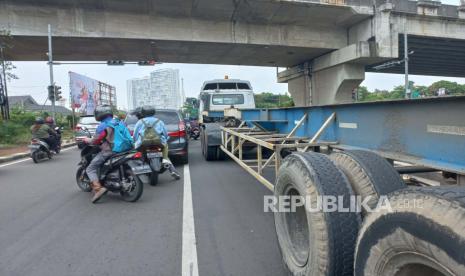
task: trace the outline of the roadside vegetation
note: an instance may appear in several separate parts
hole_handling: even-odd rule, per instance
[[[434,83],[429,86],[425,86],[415,85],[411,88],[412,94],[412,98],[416,98],[433,97],[437,96],[438,89],[444,88],[446,92],[446,95],[455,95],[453,96],[465,95],[465,84],[460,84],[453,82],[443,80]],[[392,91],[385,90],[381,90],[369,91],[366,87],[362,86],[358,88],[358,101],[371,101],[388,100],[403,99],[405,94],[405,90],[403,85],[395,87]]]
[[[293,107],[294,103],[292,99],[289,95],[285,94],[275,94],[268,92],[263,92],[259,94],[255,94],[255,103],[257,108],[276,108]]]
[[[10,120],[7,121],[0,118],[0,148],[4,148],[9,147],[25,145],[29,143],[31,138],[30,128],[34,122],[35,118],[39,116],[44,118],[50,115],[46,112],[30,112],[17,108],[13,108],[10,112]],[[62,136],[64,140],[71,138],[73,134],[72,129],[72,116],[63,116],[57,113],[56,120],[57,126],[63,127],[64,131]],[[75,123],[78,119],[76,117]]]

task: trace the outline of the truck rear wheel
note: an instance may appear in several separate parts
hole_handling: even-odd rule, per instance
[[[389,196],[389,203],[392,210],[384,209],[368,215],[360,231],[356,250],[355,275],[393,275],[397,276],[448,275],[465,275],[465,254],[463,254],[465,246],[465,189],[458,187],[418,188],[410,188],[395,192]]]
[[[273,195],[281,202],[280,196],[289,196],[292,203],[292,197],[297,196],[303,197],[306,205],[295,208],[295,212],[280,210],[274,212],[276,230],[280,247],[285,264],[291,275],[351,275],[353,271],[353,261],[357,234],[361,220],[359,214],[354,212],[325,212],[321,210],[315,211],[318,197],[325,196],[342,197],[344,205],[348,206],[352,192],[347,180],[343,174],[326,155],[315,153],[298,153],[287,156],[279,170]]]
[[[214,161],[218,160],[218,150],[219,150],[218,146],[206,146],[206,150],[205,157],[207,161]]]
[[[347,177],[352,188],[356,195],[360,195],[363,200],[368,197],[370,198],[367,205],[371,208],[376,207],[380,196],[385,195],[394,191],[405,188],[407,187],[397,171],[394,168],[387,160],[372,152],[359,150],[352,150],[354,151],[333,152],[329,157],[336,165]],[[362,214],[366,216],[366,210],[362,210]]]

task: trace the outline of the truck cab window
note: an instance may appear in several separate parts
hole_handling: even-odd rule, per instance
[[[230,94],[224,95],[218,94],[220,95],[213,95],[212,100],[212,104],[215,105],[233,105],[244,104],[244,95],[240,94]]]
[[[250,88],[248,84],[246,83],[237,83],[237,89],[242,90],[250,90]]]
[[[238,89],[236,87],[236,83],[219,83],[218,86],[219,84],[219,89],[222,90],[234,90]]]

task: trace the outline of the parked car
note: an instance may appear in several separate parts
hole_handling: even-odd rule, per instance
[[[168,141],[169,151],[169,157],[174,161],[178,161],[184,164],[188,164],[188,137],[185,124],[179,111],[172,109],[157,109],[155,117],[159,119],[165,123],[168,133],[169,137]],[[138,120],[136,116],[130,112],[125,119],[125,123],[133,136],[135,125]]]
[[[89,131],[92,136],[94,135],[99,124],[95,119],[93,115],[89,116],[81,116],[75,128],[75,139],[79,149],[82,149],[85,145],[83,141],[85,137],[89,137]]]

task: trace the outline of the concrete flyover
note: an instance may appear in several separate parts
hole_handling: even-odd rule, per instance
[[[47,42],[47,24],[52,24],[54,31],[54,56],[56,60],[81,61],[91,61],[116,59],[132,61],[153,59],[164,62],[245,65],[288,67],[286,71],[279,73],[278,80],[289,84],[289,90],[298,105],[316,105],[351,101],[351,92],[364,78],[366,70],[372,71],[372,65],[388,60],[401,58],[400,35],[406,30],[414,40],[415,54],[412,58],[411,72],[421,74],[458,76],[464,74],[465,66],[453,58],[453,65],[440,58],[442,51],[453,56],[464,50],[460,46],[465,40],[465,12],[460,7],[444,5],[431,1],[379,0],[145,0],[130,1],[110,0],[87,1],[79,0],[0,0],[0,28],[10,30],[14,39],[14,47],[6,53],[10,60],[46,60]],[[427,57],[431,54],[437,54],[438,58],[432,59]],[[394,68],[389,72],[400,72],[401,68]],[[456,42],[453,46],[447,45],[451,41]]]

